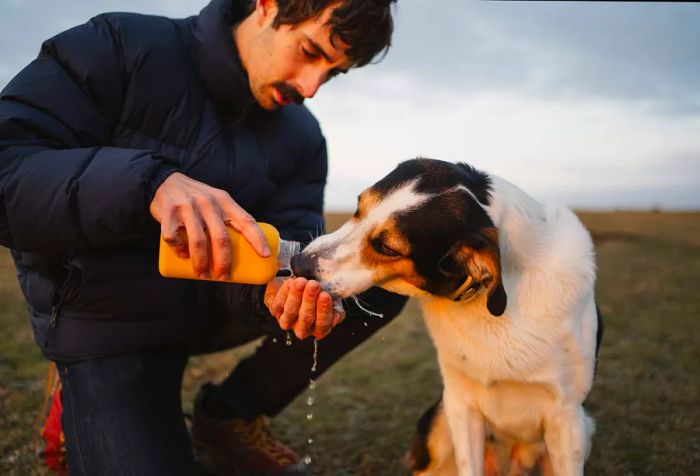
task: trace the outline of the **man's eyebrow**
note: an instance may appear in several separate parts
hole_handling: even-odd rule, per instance
[[[320,45],[309,36],[305,35],[307,40],[313,49],[320,55],[329,63],[333,63],[332,59]],[[349,69],[336,68],[338,72],[343,73],[347,73]]]

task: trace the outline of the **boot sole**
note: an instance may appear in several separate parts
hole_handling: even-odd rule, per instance
[[[202,443],[193,441],[192,446],[195,459],[207,473],[213,476],[270,476],[267,474],[242,468],[233,460],[219,449]],[[308,473],[297,473],[299,476],[309,474]]]

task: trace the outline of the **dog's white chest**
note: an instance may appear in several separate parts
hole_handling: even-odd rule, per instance
[[[548,333],[552,332],[551,328],[536,328],[516,322],[507,316],[494,317],[483,311],[478,311],[479,303],[474,304],[475,313],[467,315],[454,311],[449,304],[445,305],[433,302],[424,304],[424,314],[427,325],[441,361],[465,373],[468,377],[485,385],[500,381],[523,382],[532,381],[534,374],[549,373],[549,367],[557,362],[551,362],[551,358],[561,354],[556,339],[549,338]]]

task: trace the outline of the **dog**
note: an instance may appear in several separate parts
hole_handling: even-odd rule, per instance
[[[442,398],[418,421],[418,431],[408,458],[414,476],[525,474],[581,475],[590,450],[594,424],[582,405],[592,386],[602,329],[594,294],[596,271],[592,239],[575,214],[563,206],[539,203],[510,182],[467,165],[420,158],[402,162],[390,173],[359,195],[356,213],[337,231],[314,239],[292,262],[294,275],[318,280],[324,290],[341,297],[351,297],[373,286],[419,299],[427,329],[435,346],[443,383]]]

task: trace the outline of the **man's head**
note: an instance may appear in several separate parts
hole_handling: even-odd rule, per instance
[[[389,49],[393,26],[390,8],[394,0],[256,0],[253,12],[235,28],[234,36],[243,65],[248,75],[251,90],[257,102],[266,109],[272,109],[293,102],[300,102],[307,98],[313,97],[320,86],[338,74],[347,72],[350,68],[364,66],[379,54]]]

